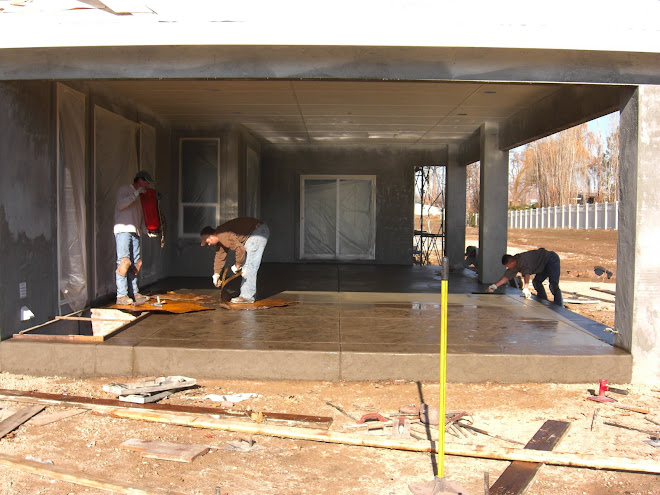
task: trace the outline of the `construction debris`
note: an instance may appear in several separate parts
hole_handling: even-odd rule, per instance
[[[139,403],[141,404],[155,402],[164,398],[177,391],[192,387],[196,385],[196,379],[181,376],[169,376],[165,377],[159,377],[153,380],[144,380],[127,384],[117,383],[113,383],[107,384],[102,387],[103,391],[117,395],[119,400],[124,402]]]
[[[21,410],[15,413],[1,422],[0,423],[0,439],[17,428],[34,416],[42,411],[46,407],[42,405],[36,405]]]
[[[143,486],[138,488],[126,482],[110,480],[97,476],[90,475],[60,467],[5,454],[0,454],[0,465],[22,471],[83,486],[90,487],[121,494],[134,495],[183,495],[178,492],[156,488],[150,489]]]
[[[210,447],[197,444],[187,444],[170,442],[152,441],[145,441],[138,439],[129,439],[121,444],[120,447],[134,451],[141,452],[142,457],[154,458],[179,462],[191,462],[196,458],[208,452]]]
[[[26,424],[34,426],[42,426],[86,412],[85,410],[81,409],[68,409],[57,413],[47,414],[40,414],[30,419]]]
[[[523,494],[531,482],[542,465],[541,463],[532,463],[520,461],[514,461],[502,474],[489,490],[493,494],[507,494],[514,495]],[[525,449],[533,449],[539,451],[550,451],[554,449],[565,435],[570,425],[569,423],[560,421],[548,420],[543,425],[525,446]]]

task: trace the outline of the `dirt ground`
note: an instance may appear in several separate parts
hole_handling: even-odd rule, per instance
[[[190,494],[350,494],[405,495],[412,493],[409,484],[433,481],[438,457],[428,453],[254,434],[255,450],[232,451],[229,442],[239,441],[239,433],[103,416],[86,412],[42,426],[26,423],[0,441],[0,494],[99,494],[108,492],[5,467],[1,456],[39,459],[51,467],[73,473],[71,480],[95,476],[143,490],[123,493],[171,492]],[[587,400],[589,389],[597,389],[599,384],[447,384],[447,411],[466,411],[473,425],[491,434],[447,432],[447,450],[482,445],[498,453],[507,448],[520,449],[548,419],[571,423],[567,433],[553,451],[559,454],[576,454],[579,466],[595,457],[605,463],[606,469],[543,464],[529,488],[526,495],[660,495],[660,476],[636,471],[638,463],[654,464],[656,473],[660,467],[658,448],[648,443],[660,428],[660,383],[652,387],[624,384],[608,384],[629,391],[628,395],[609,393],[617,402],[603,403]],[[333,417],[330,431],[357,439],[371,434],[347,427],[356,423],[328,402],[356,418],[371,412],[393,417],[401,405],[439,404],[439,383],[393,382],[338,382],[198,380],[198,387],[176,393],[159,403],[193,406],[224,407],[244,411],[298,414]],[[615,276],[607,282],[592,275],[593,266],[615,267],[616,233],[599,231],[533,231],[509,231],[510,250],[523,250],[541,246],[558,251],[562,259],[564,297],[583,296],[606,299],[607,295],[589,290],[590,286],[611,287]],[[99,398],[116,398],[101,390],[104,383],[132,381],[124,376],[82,381],[59,377],[31,377],[1,373],[0,388]],[[461,484],[464,495],[484,494],[484,476],[487,472],[491,486],[510,463],[505,460],[448,455],[444,457],[444,477]],[[121,443],[130,439],[200,444],[218,447],[188,463],[141,457],[140,453],[120,448]],[[204,399],[208,394],[254,393],[259,396],[231,405]],[[6,400],[0,402],[0,419],[5,419],[29,404]],[[599,303],[568,306],[593,318],[606,312]],[[60,405],[50,405],[38,415],[48,415],[65,410]],[[428,434],[423,425],[412,425],[417,436]],[[606,425],[611,421],[630,428]],[[640,408],[640,413],[621,407]]]
[[[25,424],[0,441],[0,456],[31,457],[52,463],[52,467],[72,472],[76,478],[95,476],[111,481],[120,481],[142,490],[157,489],[188,494],[356,494],[403,495],[412,493],[409,484],[433,481],[435,457],[428,453],[257,435],[253,436],[258,451],[230,451],[228,442],[238,441],[238,433],[100,416],[89,411],[42,426]],[[620,470],[542,465],[526,494],[531,495],[611,495],[615,494],[660,495],[660,476],[626,471],[634,461],[658,465],[658,449],[647,443],[650,434],[604,424],[614,422],[647,431],[658,431],[660,427],[645,418],[659,422],[660,391],[649,387],[621,385],[630,395],[612,394],[617,403],[600,403],[586,400],[589,388],[595,389],[598,384],[447,384],[447,411],[467,411],[474,426],[494,435],[525,444],[548,419],[570,422],[569,431],[554,450],[559,453],[577,454],[579,460],[591,455]],[[203,398],[209,394],[254,393],[259,396],[233,405],[232,409],[334,417],[330,430],[357,438],[369,434],[344,427],[356,423],[327,402],[358,418],[367,413],[395,414],[401,405],[426,403],[437,406],[440,397],[438,383],[394,382],[359,382],[199,381],[198,388],[178,392],[160,403],[216,407],[220,405]],[[127,379],[118,377],[101,380],[76,380],[54,377],[42,378],[4,374],[0,374],[0,387],[99,398],[115,398],[102,390],[103,384]],[[506,461],[448,455],[444,457],[445,477],[462,485],[464,495],[484,494],[484,472],[492,485],[510,463]],[[0,466],[0,494],[99,494],[108,492]],[[220,446],[188,463],[140,457],[140,453],[120,448],[122,442],[135,439]],[[496,451],[523,446],[487,435],[447,433],[447,449],[480,444]],[[0,400],[0,415],[4,419],[29,404]],[[650,410],[649,415],[620,409],[615,406],[629,406]],[[53,404],[39,414],[49,415],[64,409]],[[413,433],[424,436],[424,427],[413,425]]]

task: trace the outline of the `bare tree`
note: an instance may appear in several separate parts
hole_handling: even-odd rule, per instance
[[[524,160],[533,172],[533,179],[538,189],[540,206],[547,206],[574,203],[579,192],[584,191],[588,184],[587,171],[590,160],[590,145],[591,137],[586,124],[581,124],[530,144],[525,151]]]
[[[466,211],[469,213],[479,213],[480,182],[480,165],[478,161],[467,166],[466,173]]]
[[[525,148],[520,152],[513,152],[510,157],[509,168],[509,202],[510,206],[526,206],[531,203],[532,195],[536,193],[536,187],[533,172],[528,162],[524,160]]]
[[[611,124],[611,132],[606,139],[607,147],[605,153],[605,157],[603,165],[603,175],[602,186],[603,192],[603,200],[608,201],[614,201],[618,200],[619,186],[619,131],[620,129],[618,119],[616,123]]]

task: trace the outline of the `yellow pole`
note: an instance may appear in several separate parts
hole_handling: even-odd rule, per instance
[[[446,396],[446,369],[447,347],[447,309],[448,287],[448,258],[443,256],[442,263],[441,300],[440,348],[440,358],[439,381],[440,390],[439,397],[439,416],[438,459],[438,477],[443,478],[444,474],[445,434]]]

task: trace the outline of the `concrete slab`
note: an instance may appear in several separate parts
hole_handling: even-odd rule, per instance
[[[270,270],[267,263],[260,272],[260,285],[274,292],[282,282],[281,272],[289,273],[286,285],[296,288],[267,294],[296,304],[264,310],[233,311],[224,309],[184,314],[155,314],[104,342],[90,345],[16,341],[9,340],[0,344],[0,357],[3,371],[39,375],[90,376],[128,376],[183,375],[198,378],[241,379],[377,380],[388,379],[438,381],[441,308],[437,267],[321,266]],[[604,326],[553,305],[519,297],[519,290],[506,289],[499,295],[472,294],[483,289],[472,275],[453,274],[449,281],[447,363],[448,380],[455,382],[597,382],[601,377],[620,384],[630,381],[632,356],[608,343]],[[173,290],[213,296],[216,306],[220,295],[206,279],[168,279],[150,288],[155,292]],[[312,273],[324,288],[331,285],[333,273],[338,291],[301,290],[301,285],[314,290]],[[349,280],[350,291],[343,291],[340,280]]]

